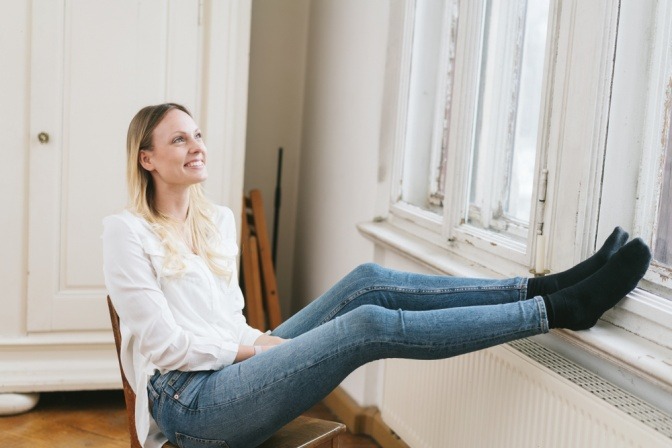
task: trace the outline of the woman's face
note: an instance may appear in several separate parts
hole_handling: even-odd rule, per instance
[[[139,156],[141,165],[152,174],[157,192],[165,189],[184,188],[207,179],[206,159],[207,151],[202,138],[201,132],[191,116],[178,109],[171,109],[153,131],[153,149],[149,151],[141,151]]]

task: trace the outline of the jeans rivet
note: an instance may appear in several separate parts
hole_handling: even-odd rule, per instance
[[[174,399],[179,399],[179,394],[175,394],[174,397]]]

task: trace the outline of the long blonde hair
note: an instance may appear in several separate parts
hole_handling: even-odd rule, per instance
[[[180,222],[156,209],[155,186],[151,173],[142,167],[139,160],[140,151],[153,151],[153,131],[169,111],[177,109],[191,116],[190,112],[183,106],[175,103],[163,104],[145,107],[138,112],[130,122],[127,135],[127,179],[131,210],[144,218],[151,226],[153,231],[161,241],[166,257],[164,272],[158,275],[182,273],[185,267],[185,263],[178,249],[178,244],[184,237],[184,231],[180,229]],[[224,259],[214,248],[220,237],[213,220],[214,208],[211,202],[206,198],[201,183],[189,186],[189,204],[185,224],[193,252],[202,257],[212,272],[220,276],[226,276],[231,273],[219,263]]]

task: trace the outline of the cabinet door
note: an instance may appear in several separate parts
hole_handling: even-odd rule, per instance
[[[106,294],[102,273],[101,222],[104,216],[123,210],[126,203],[125,168],[125,144],[127,127],[131,118],[142,106],[168,101],[181,102],[190,108],[198,118],[200,87],[202,35],[198,0],[123,0],[104,2],[80,0],[34,0],[33,5],[30,108],[31,136],[29,165],[28,298],[27,329],[31,332],[65,330],[95,330],[109,328],[109,319],[104,301]]]

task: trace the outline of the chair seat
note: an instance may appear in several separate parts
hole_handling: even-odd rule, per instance
[[[257,448],[316,448],[321,446],[332,447],[330,443],[337,435],[346,431],[346,425],[332,421],[328,421],[304,416],[300,416],[279,430],[269,439]],[[162,448],[179,448],[167,441]]]
[[[261,448],[310,448],[323,446],[332,446],[329,442],[333,440],[337,435],[346,431],[346,426],[341,423],[302,416],[300,416],[275,433],[272,437],[258,447]]]

